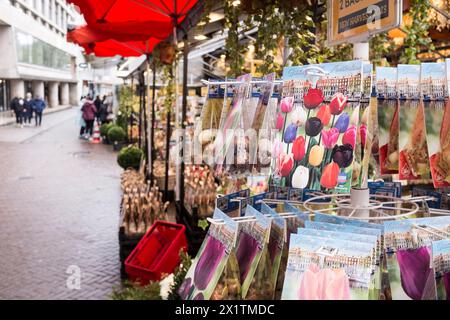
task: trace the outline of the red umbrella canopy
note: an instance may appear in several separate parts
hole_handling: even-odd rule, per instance
[[[148,37],[150,36],[162,39],[167,38],[173,30],[174,22],[176,17],[178,23],[182,22],[191,8],[192,8],[198,0],[93,0],[69,0],[69,2],[78,6],[86,21],[89,26],[96,29],[113,33],[119,36],[122,34],[144,34]]]
[[[87,55],[92,53],[99,57],[110,57],[118,55],[125,57],[137,57],[152,52],[153,48],[161,41],[155,38],[151,38],[146,41],[134,41],[120,42],[116,40],[111,39],[99,42],[94,42],[90,43],[80,44],[85,50]]]

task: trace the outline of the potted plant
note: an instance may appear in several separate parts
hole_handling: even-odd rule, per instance
[[[121,149],[118,155],[117,160],[118,164],[124,169],[132,168],[136,170],[139,170],[141,160],[144,154],[142,150],[135,146],[131,145],[122,149]]]
[[[108,133],[109,129],[113,127],[115,125],[112,123],[103,123],[100,128],[100,132],[102,139],[104,143],[108,144],[110,143],[108,139]]]
[[[124,141],[125,143],[126,137],[126,133],[123,128],[113,125],[108,131],[107,135],[109,142],[113,143],[114,151],[119,151],[123,146]]]

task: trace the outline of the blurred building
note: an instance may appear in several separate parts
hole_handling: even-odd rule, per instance
[[[61,106],[77,105],[83,93],[103,94],[114,91],[114,86],[121,81],[115,77],[116,64],[110,62],[93,60],[86,60],[81,47],[66,41],[66,31],[69,24],[82,24],[83,18],[74,8],[63,0],[0,0],[0,74],[0,113],[8,111],[9,107],[9,101],[15,96],[24,97],[26,92],[31,92],[35,96],[44,97],[51,109]]]

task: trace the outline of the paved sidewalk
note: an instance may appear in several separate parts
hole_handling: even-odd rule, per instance
[[[111,292],[112,287],[120,284],[120,269],[118,239],[118,229],[120,193],[120,169],[116,163],[116,155],[108,145],[92,144],[78,139],[77,108],[44,116],[42,128],[31,128],[0,127],[0,262],[0,299],[106,299]],[[77,289],[77,270],[81,272],[80,289]]]

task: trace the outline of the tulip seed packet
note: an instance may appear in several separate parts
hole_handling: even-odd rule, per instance
[[[285,245],[286,231],[286,221],[268,206],[264,202],[261,206],[261,213],[270,218],[271,220],[271,225],[268,244],[265,248],[263,252],[252,282],[249,289],[249,294],[247,295],[247,299],[252,300],[255,298],[269,300],[275,298],[276,286],[282,254]]]
[[[238,236],[236,245],[234,249],[235,250],[240,272],[241,290],[242,299],[245,299],[247,295],[254,276],[263,252],[266,248],[269,240],[271,220],[252,207],[247,205],[245,216],[253,218],[254,219],[240,221],[238,224]]]
[[[186,275],[185,279],[178,292],[180,296],[183,300],[209,300],[216,290],[217,285],[235,245],[238,229],[238,223],[230,218],[220,210],[216,208],[214,212],[213,219],[222,220],[224,223],[216,224],[212,224],[209,229],[206,237],[196,257]]]
[[[431,246],[433,241],[444,239],[447,237],[445,233],[450,232],[450,217],[434,217],[432,218],[418,218],[384,222],[385,232],[384,238],[386,254],[386,262],[388,271],[392,297],[393,300],[434,300],[436,296],[436,289],[435,274],[432,269],[431,252]]]
[[[220,128],[214,143],[215,158],[218,172],[220,172],[224,164],[234,164],[235,155],[235,148],[230,149],[231,145],[233,148],[236,135],[236,129],[243,128],[243,105],[245,100],[249,93],[250,87],[251,75],[247,74],[236,78],[239,83],[236,87],[231,106]]]
[[[397,68],[387,67],[376,67],[376,86],[378,102],[378,108],[379,138],[379,152],[380,170],[381,174],[391,174],[398,173],[399,145],[398,146],[399,130],[398,103],[396,86],[397,80]]]
[[[360,104],[360,111],[359,118],[360,120],[357,129],[355,152],[355,159],[353,165],[352,186],[361,187],[364,182],[364,176],[362,172],[368,172],[368,160],[364,161],[365,149],[369,120],[369,114],[370,110],[369,107],[371,99],[372,85],[372,73],[373,65],[365,63],[363,65],[363,87],[362,96]],[[367,156],[370,157],[370,152]]]
[[[445,64],[441,63],[422,63],[423,95],[423,100],[425,112],[428,149],[430,159],[431,171],[433,182],[435,188],[441,188],[450,186],[450,105],[445,83],[446,80],[450,82],[450,61],[448,58]]]
[[[434,241],[432,244],[432,260],[433,268],[435,273],[436,291],[436,296],[437,300],[450,300],[450,239],[446,239],[444,240]]]
[[[398,65],[397,70],[397,87],[399,98],[399,179],[406,180],[429,179],[430,175],[429,160],[427,147],[424,106],[420,98],[421,69],[420,65]]]
[[[297,234],[293,234],[290,241],[288,263],[282,295],[283,300],[368,300],[372,277],[372,256],[370,244],[334,239],[329,239]]]
[[[343,193],[349,192],[352,180],[354,153],[356,142],[357,129],[359,124],[359,106],[362,93],[362,61],[348,61],[315,65],[288,67],[283,70],[283,96],[280,103],[280,112],[276,127],[279,131],[279,139],[282,149],[273,155],[276,159],[272,177],[273,181],[281,185],[298,188]]]

